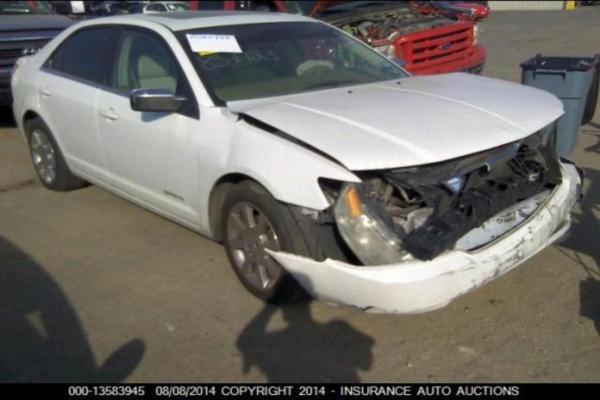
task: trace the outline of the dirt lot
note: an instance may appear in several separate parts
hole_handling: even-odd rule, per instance
[[[376,315],[314,302],[281,310],[266,307],[246,293],[236,280],[221,246],[94,186],[66,194],[47,191],[36,181],[26,150],[7,112],[0,121],[0,381],[112,380],[137,381],[393,381],[600,381],[600,110],[596,111],[595,122],[583,128],[574,159],[586,171],[585,198],[576,209],[572,236],[562,244],[550,248],[507,275],[437,311],[415,316]],[[482,24],[483,41],[489,52],[485,75],[519,81],[519,62],[539,52],[547,54],[592,54],[600,52],[597,39],[600,35],[600,6],[568,12],[496,12]]]

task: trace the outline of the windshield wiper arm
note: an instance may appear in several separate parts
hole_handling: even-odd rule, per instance
[[[308,86],[305,89],[309,90],[312,89],[324,88],[329,87],[333,88],[337,87],[341,85],[350,84],[354,83],[354,81],[350,80],[338,80],[340,81],[335,81],[323,82]]]

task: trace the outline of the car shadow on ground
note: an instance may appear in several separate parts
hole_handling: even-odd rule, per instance
[[[243,356],[243,373],[247,374],[252,367],[257,367],[270,383],[293,382],[360,382],[359,371],[367,371],[371,368],[373,360],[372,349],[374,343],[373,339],[357,330],[345,321],[337,320],[321,323],[312,319],[309,299],[280,307],[267,305],[251,320],[238,337],[237,346]],[[281,330],[270,331],[267,327],[271,318],[278,311],[282,311],[287,327]]]
[[[111,354],[101,366],[97,364],[88,340],[75,311],[57,283],[30,257],[0,235],[0,383],[30,382],[121,382],[129,376],[142,359],[144,352],[144,343],[138,339],[133,339]]]
[[[9,128],[14,127],[16,126],[13,115],[12,110],[9,108],[0,106],[0,128]]]
[[[592,130],[590,129],[584,130],[584,133],[588,135],[594,136],[597,140],[595,144],[584,149],[584,151],[588,152],[592,152],[596,153],[600,155],[600,124],[595,123],[591,121],[588,125],[596,129]]]
[[[564,254],[572,258],[586,271],[587,278],[580,283],[580,315],[593,321],[596,329],[600,335],[600,221],[597,216],[600,212],[600,169],[585,168],[584,172],[588,187],[585,195],[580,202],[581,212],[573,212],[572,228],[569,237],[559,245],[569,249],[574,252]],[[590,126],[597,129],[584,129],[584,134],[596,136],[598,140],[597,143],[584,149],[585,152],[593,152],[600,155],[600,125],[591,122]],[[581,255],[586,255],[592,259],[593,263],[585,260]]]

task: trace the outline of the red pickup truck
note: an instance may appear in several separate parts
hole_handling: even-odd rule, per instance
[[[464,71],[478,74],[482,71],[486,55],[485,49],[478,45],[474,23],[470,21],[454,21],[438,15],[421,15],[411,8],[410,2],[366,1],[289,1],[285,0],[257,1],[246,1],[226,0],[217,2],[209,1],[191,1],[191,9],[203,10],[208,9],[271,11],[302,14],[323,20],[359,38],[390,58],[403,60],[405,69],[416,75],[423,75]]]
[[[473,2],[436,1],[431,1],[411,1],[410,3],[414,10],[424,15],[428,15],[439,14],[455,20],[470,20],[468,21],[478,22],[488,17],[490,11],[487,6]]]

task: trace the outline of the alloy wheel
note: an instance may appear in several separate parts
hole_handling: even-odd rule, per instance
[[[32,132],[31,139],[31,151],[34,167],[43,181],[47,184],[51,184],[56,180],[57,172],[57,166],[55,150],[47,135],[42,130],[36,130]]]
[[[241,202],[232,207],[227,219],[227,235],[226,239],[234,262],[234,266],[240,274],[244,276],[249,284],[259,290],[266,290],[271,288],[276,284],[282,273],[282,267],[264,250],[268,249],[275,251],[281,250],[279,239],[271,223],[265,214],[255,206],[246,202]]]

